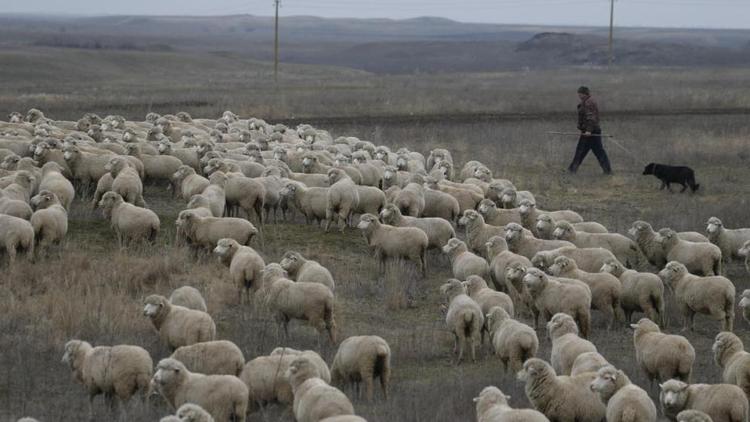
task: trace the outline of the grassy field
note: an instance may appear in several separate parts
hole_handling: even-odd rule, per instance
[[[519,188],[533,190],[543,209],[570,208],[621,233],[636,219],[644,219],[659,227],[703,231],[708,216],[717,215],[730,227],[750,226],[748,203],[750,196],[750,128],[746,115],[610,116],[603,125],[627,151],[606,143],[616,175],[602,178],[593,157],[589,157],[576,177],[562,173],[573,153],[575,139],[548,136],[547,131],[571,129],[574,122],[558,114],[575,107],[574,88],[584,80],[598,88],[605,111],[628,110],[749,107],[747,73],[740,69],[709,71],[634,69],[613,72],[573,69],[551,72],[417,77],[378,77],[351,71],[302,67],[286,68],[280,92],[268,82],[268,65],[241,62],[258,70],[256,76],[236,72],[237,67],[216,59],[209,83],[200,84],[208,70],[180,71],[182,64],[214,63],[206,58],[187,57],[169,68],[142,63],[128,74],[122,70],[128,54],[153,54],[159,60],[181,60],[158,53],[105,52],[90,56],[92,61],[113,60],[111,71],[97,64],[76,75],[69,70],[78,57],[92,52],[40,52],[36,62],[5,61],[13,52],[0,53],[0,111],[7,112],[38,106],[54,119],[75,119],[86,110],[141,119],[147,110],[174,112],[185,109],[195,116],[214,116],[225,109],[271,119],[295,116],[327,116],[523,110],[532,113],[558,112],[557,116],[522,120],[390,122],[366,124],[341,122],[326,128],[336,135],[354,135],[393,147],[402,146],[425,152],[437,146],[450,148],[458,165],[475,158],[491,166],[496,176],[511,178]],[[218,326],[218,337],[238,343],[248,360],[282,345],[271,317],[264,310],[240,305],[226,269],[213,259],[194,260],[183,250],[173,246],[175,216],[184,205],[170,200],[163,186],[149,186],[144,196],[163,221],[156,247],[119,252],[108,224],[79,200],[74,204],[66,249],[62,255],[0,271],[0,393],[0,421],[30,415],[42,421],[80,421],[87,410],[86,394],[60,362],[64,342],[77,337],[98,344],[130,343],[144,346],[156,361],[168,355],[142,312],[142,299],[153,293],[167,294],[185,283],[199,288],[207,298],[209,309]],[[352,335],[375,334],[386,338],[393,350],[392,399],[371,404],[354,399],[355,410],[370,421],[461,421],[474,418],[472,398],[486,385],[496,385],[512,397],[512,405],[528,407],[522,387],[513,374],[505,374],[484,345],[475,364],[452,365],[452,336],[445,330],[438,287],[451,273],[444,256],[430,255],[427,279],[417,281],[417,307],[401,307],[405,286],[417,276],[410,264],[392,264],[382,276],[357,230],[326,234],[297,220],[266,226],[265,246],[255,243],[267,262],[276,262],[287,250],[296,250],[330,268],[337,283],[336,317],[341,339]],[[631,331],[621,326],[608,333],[599,315],[595,313],[592,340],[609,361],[626,372],[636,384],[648,385],[635,366]],[[660,192],[657,180],[639,174],[649,160],[694,166],[702,189],[695,195]],[[709,351],[719,324],[699,317],[697,332],[686,334],[697,350],[694,381],[718,382],[721,377]],[[153,421],[169,412],[162,402],[144,404],[132,401],[128,420]],[[292,323],[290,348],[317,348],[317,334],[311,327]],[[750,278],[736,262],[727,271],[739,291],[750,287]],[[289,411],[272,406],[265,415],[253,414],[251,421],[293,420]],[[69,62],[45,69],[48,54],[64,54]],[[748,340],[748,326],[738,315],[734,332]],[[111,420],[99,397],[96,403],[96,420]],[[670,333],[679,331],[677,314],[670,299]],[[549,358],[550,343],[542,331],[540,357]],[[325,345],[320,353],[330,362],[336,349]],[[35,70],[24,79],[19,69]]]

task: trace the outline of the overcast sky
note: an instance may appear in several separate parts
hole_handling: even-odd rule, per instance
[[[365,18],[372,17],[405,18],[421,16],[438,16],[466,22],[557,24],[586,25],[608,25],[609,11],[609,0],[282,0],[282,15],[311,15],[329,17],[352,17]],[[168,14],[211,15],[249,13],[256,15],[271,15],[273,10],[273,0],[129,0],[125,1],[99,0],[0,0],[0,13],[62,13],[95,15],[142,14],[159,15]],[[616,0],[616,25],[628,26],[695,27],[722,28],[750,28],[750,0]]]

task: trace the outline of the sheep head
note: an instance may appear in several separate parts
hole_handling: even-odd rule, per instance
[[[679,240],[677,233],[673,230],[668,228],[664,228],[658,231],[659,236],[659,240],[661,244],[664,251],[670,251]]]
[[[523,233],[523,228],[520,224],[516,223],[510,223],[505,226],[505,239],[508,244],[512,244],[516,243],[522,239]]]
[[[357,228],[366,232],[370,232],[376,229],[379,225],[378,219],[375,215],[367,213],[368,214],[363,214],[360,218],[360,222],[358,223]]]
[[[63,148],[63,157],[66,162],[73,161],[78,158],[79,155],[80,157],[80,151],[77,146],[73,145],[68,145]]]
[[[667,263],[664,269],[660,271],[658,275],[666,285],[672,289],[674,289],[674,283],[679,281],[688,273],[687,269],[684,264],[680,263],[676,261],[672,261]]]
[[[560,276],[569,272],[574,271],[578,268],[574,260],[568,257],[564,256],[557,256],[553,262],[553,264],[547,270],[548,273],[554,276]]]
[[[745,242],[744,243],[741,248],[737,251],[738,256],[745,257],[750,257],[750,240],[749,240]]]
[[[407,171],[408,169],[409,156],[405,153],[399,153],[399,154],[396,161],[396,169],[398,170]]]
[[[467,294],[466,286],[460,281],[456,279],[450,279],[440,287],[440,291],[445,297],[449,301],[455,297],[462,294]]]
[[[464,242],[457,238],[452,238],[443,246],[442,251],[449,255],[454,255],[463,252],[467,252],[467,247]]]
[[[706,231],[709,237],[715,237],[719,235],[723,228],[722,222],[719,218],[715,217],[710,217],[707,223]]]
[[[380,160],[387,163],[388,161],[388,157],[390,153],[386,148],[387,147],[380,146],[376,148],[375,153],[375,159]]]
[[[547,324],[548,337],[552,340],[566,334],[574,334],[578,335],[579,331],[578,327],[574,319],[570,315],[563,313],[556,313]]]
[[[556,223],[555,228],[552,234],[553,238],[561,240],[567,240],[574,239],[576,233],[574,227],[569,222],[565,221],[560,221]]]
[[[519,211],[520,215],[525,216],[530,215],[536,207],[536,204],[532,201],[528,199],[523,199],[519,204]]]
[[[607,259],[601,267],[600,272],[604,272],[609,273],[617,277],[618,277],[626,270],[621,263],[615,259]]]
[[[121,195],[115,192],[109,191],[104,194],[98,204],[98,206],[104,209],[106,214],[107,211],[112,209],[118,205],[124,202],[124,201]]]
[[[305,261],[304,257],[299,253],[295,251],[287,251],[283,256],[280,264],[283,269],[288,272],[296,272],[299,268]]]
[[[345,171],[339,168],[332,168],[328,170],[327,175],[329,181],[329,185],[332,186],[337,182],[349,178]]]
[[[476,211],[472,209],[465,210],[463,216],[459,220],[458,224],[468,227],[471,227],[478,224],[484,224],[484,220],[482,216]]]
[[[501,307],[497,306],[493,306],[489,311],[486,316],[487,327],[490,329],[491,336],[494,331],[495,327],[502,322],[511,318],[509,314]]]
[[[547,375],[555,376],[554,369],[548,363],[541,359],[537,358],[531,358],[524,363],[523,368],[517,375],[517,380],[529,383]]]
[[[383,223],[387,224],[391,224],[397,220],[401,215],[399,208],[393,204],[387,204],[380,213],[380,218]]]
[[[508,249],[507,243],[503,237],[499,236],[493,236],[485,243],[485,247],[487,252],[487,256],[491,258],[502,252],[507,251]]]
[[[172,176],[171,179],[174,181],[180,181],[187,177],[188,175],[196,173],[192,167],[185,165],[181,165],[177,170]]]
[[[184,379],[190,374],[184,364],[178,360],[170,358],[163,359],[157,364],[155,372],[151,380],[157,385],[157,389],[162,390],[167,387],[181,384]]]
[[[661,389],[660,396],[660,401],[665,410],[670,410],[674,413],[684,409],[688,396],[688,384],[681,381],[673,379],[659,385]]]
[[[492,175],[491,171],[487,168],[482,166],[483,167],[478,167],[474,172],[474,177],[484,182],[489,183],[492,181]]]
[[[46,190],[41,190],[38,194],[31,198],[30,204],[35,210],[44,209],[56,204],[61,204],[56,194],[50,191]]]
[[[644,221],[639,220],[634,222],[628,232],[629,235],[635,238],[638,238],[649,235],[653,235],[653,230],[652,226],[648,223]]]
[[[168,313],[171,307],[169,300],[165,297],[160,295],[149,295],[144,301],[143,315],[151,319],[155,319],[163,314]]]
[[[23,119],[23,115],[21,113],[17,112],[12,112],[8,115],[9,123],[21,123]]]
[[[18,156],[14,154],[13,154],[4,158],[2,164],[0,164],[0,168],[7,170],[15,170],[18,163],[21,157]]]
[[[495,203],[492,200],[488,199],[484,199],[482,200],[481,200],[478,207],[477,206],[477,211],[483,216],[485,216],[497,207]]]
[[[213,418],[203,408],[198,405],[191,403],[185,403],[177,410],[176,414],[180,421],[189,422],[193,422],[213,420]]]
[[[548,280],[547,275],[541,270],[537,268],[529,268],[523,278],[523,282],[527,287],[530,291],[535,291],[542,290],[545,286]]]
[[[526,274],[527,269],[522,263],[518,262],[514,262],[506,267],[505,272],[505,278],[512,283],[516,283],[521,282]]]
[[[286,197],[294,196],[296,193],[298,186],[293,183],[288,183],[281,189],[280,194],[281,196]]]
[[[219,186],[223,187],[227,184],[228,179],[227,175],[222,171],[219,170],[214,172],[209,176],[209,180],[210,184]]]
[[[205,196],[201,194],[195,194],[191,196],[190,200],[187,205],[187,209],[204,208],[210,208],[210,203],[209,199]]]
[[[476,403],[476,409],[477,415],[483,415],[486,411],[494,406],[507,406],[508,402],[511,398],[510,396],[506,395],[499,389],[493,386],[488,386],[483,389],[478,396],[473,399],[474,403]]]
[[[597,372],[596,377],[589,386],[591,391],[598,394],[604,403],[605,403],[614,395],[618,388],[618,381],[625,375],[610,364],[601,368]]]
[[[499,200],[505,205],[514,205],[517,197],[517,193],[515,189],[509,188],[505,188],[507,189],[502,190]]]
[[[308,379],[313,378],[320,378],[320,372],[312,361],[307,356],[299,356],[290,363],[289,367],[285,372],[284,377],[288,379],[293,391]]]
[[[230,258],[236,253],[240,246],[236,240],[229,238],[223,238],[218,241],[216,246],[212,252],[221,258],[221,259]]]
[[[659,327],[656,323],[651,320],[647,318],[642,318],[635,324],[631,324],[630,327],[635,330],[635,335],[636,337],[641,333],[653,332],[660,333],[661,331]]]
[[[715,363],[721,368],[724,368],[728,358],[736,353],[744,350],[744,347],[740,339],[734,334],[730,332],[720,332],[715,338],[712,348]]]

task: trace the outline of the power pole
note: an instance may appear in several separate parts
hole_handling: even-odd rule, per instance
[[[274,0],[275,8],[275,29],[274,52],[274,78],[276,83],[278,83],[278,77],[279,55],[279,10],[280,0]]]
[[[613,63],[613,41],[614,7],[614,0],[610,0],[611,2],[610,15],[609,38],[609,67],[611,67]]]

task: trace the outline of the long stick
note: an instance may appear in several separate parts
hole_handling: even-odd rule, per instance
[[[584,134],[577,132],[557,132],[551,131],[546,133],[554,135],[577,136],[581,136]],[[615,136],[608,134],[599,134],[595,135],[587,135],[590,136],[598,136],[608,138],[612,138]]]

